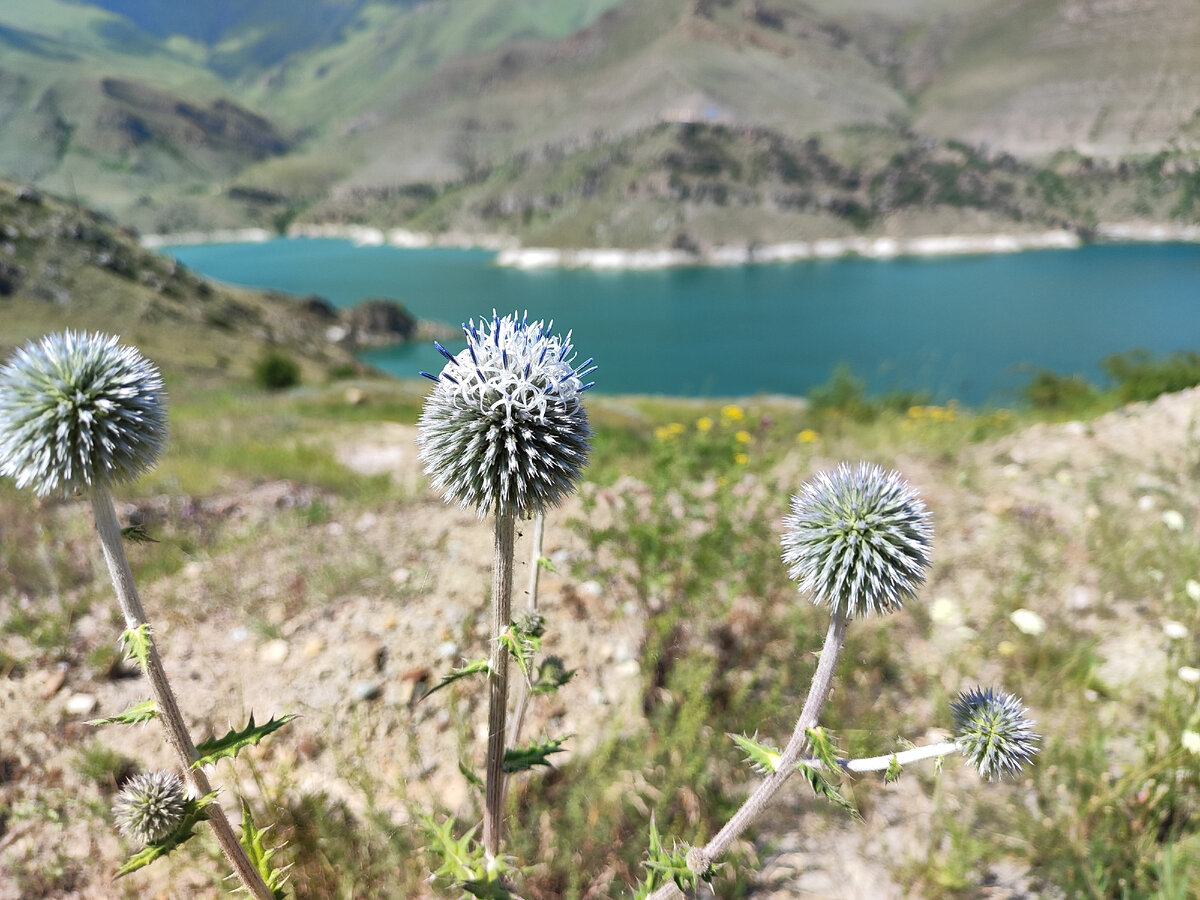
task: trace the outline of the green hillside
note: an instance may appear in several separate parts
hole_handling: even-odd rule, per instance
[[[1011,215],[1014,203],[985,204],[979,221],[947,212],[922,188],[925,211],[895,226],[952,229],[1056,221],[1079,227],[1108,216],[1191,222],[1200,135],[1200,9],[1182,0],[1086,5],[1057,0],[915,0],[900,4],[875,0],[446,0],[417,4],[384,0],[308,0],[298,5],[213,3],[195,18],[147,0],[92,2],[18,0],[0,9],[0,171],[100,207],[141,230],[157,232],[344,218],[348,211],[375,224],[491,228],[533,239],[536,231],[524,210],[546,206],[521,184],[562,180],[594,157],[632,156],[630,178],[673,176],[653,149],[663,123],[687,123],[796,144],[812,138],[858,151],[866,184],[812,180],[814,222],[780,221],[771,198],[744,204],[744,237],[800,237],[839,225],[823,208],[846,201],[868,210],[855,227],[894,209],[871,194],[871,181],[902,182],[906,161],[959,145],[989,171],[987,183],[1008,181],[1004,166],[1028,169],[1014,190],[1045,194],[1048,180],[1063,180],[1066,194]],[[623,230],[608,209],[592,209],[554,243],[589,239],[624,246],[664,237]],[[662,193],[617,193],[606,204],[630,207],[624,218],[656,221]],[[361,198],[402,197],[407,211],[398,219],[388,205]],[[723,236],[696,220],[690,226],[703,243]],[[520,215],[479,215],[492,200]],[[725,191],[758,190],[727,177]]]
[[[140,249],[131,233],[99,215],[0,179],[0,356],[42,334],[67,328],[117,333],[160,361],[173,387],[200,392],[215,384],[249,381],[255,365],[269,352],[283,353],[298,363],[302,380],[325,380],[333,373],[361,370],[350,352],[325,339],[333,313],[286,296],[214,285],[174,261]]]

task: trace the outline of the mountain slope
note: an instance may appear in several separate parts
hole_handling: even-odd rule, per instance
[[[779,139],[851,141],[863,128],[895,139],[863,145],[887,153],[861,162],[878,172],[896,150],[920,152],[922,143],[967,145],[980,160],[1014,157],[1068,180],[1092,158],[1104,168],[1145,167],[1157,153],[1165,176],[1200,169],[1200,8],[1188,0],[553,0],[307,0],[283,10],[275,0],[238,4],[218,0],[187,21],[177,6],[150,0],[13,0],[0,13],[0,168],[64,194],[76,194],[144,230],[170,231],[254,223],[273,226],[343,208],[357,195],[434,195],[601,147],[613,149],[665,123],[687,122],[776,135]],[[1163,188],[1183,193],[1165,204],[1150,196],[1140,215],[1193,207],[1187,183]]]
[[[268,347],[282,348],[299,362],[308,377],[324,379],[332,369],[358,367],[350,353],[325,339],[332,313],[285,296],[216,286],[171,260],[140,248],[131,234],[102,217],[31,190],[0,180],[0,357],[7,357],[10,349],[45,333],[66,328],[115,332],[161,363],[170,378],[186,377],[195,386],[231,378],[245,378]]]

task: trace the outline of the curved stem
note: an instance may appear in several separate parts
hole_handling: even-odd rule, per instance
[[[515,523],[515,513],[496,514],[495,529],[492,604],[492,645],[490,653],[488,739],[487,750],[483,841],[485,852],[490,859],[498,858],[501,842],[505,775],[503,765],[506,746],[506,728],[508,689],[508,650],[499,641],[499,636],[510,623]]]
[[[164,726],[168,742],[176,754],[185,779],[194,793],[201,797],[213,791],[204,770],[192,767],[198,756],[162,664],[152,632],[148,636],[149,650],[146,663],[146,672],[157,708],[157,716]],[[105,487],[94,487],[91,493],[92,508],[104,555],[127,629],[132,630],[148,624],[122,543],[121,532],[110,495]],[[210,823],[222,852],[249,893],[258,900],[273,900],[273,894],[245,853],[220,805],[213,802],[206,807]]]
[[[819,714],[828,698],[835,668],[844,645],[848,621],[842,612],[835,610],[807,697],[790,739],[782,753],[776,770],[767,776],[719,832],[702,848],[694,848],[688,855],[688,863],[693,872],[701,873],[726,852],[737,837],[758,818],[794,770],[808,748],[807,731],[816,726]],[[673,881],[651,893],[650,900],[674,900],[685,895]]]

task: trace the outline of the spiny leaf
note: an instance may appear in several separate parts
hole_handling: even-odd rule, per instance
[[[553,692],[567,683],[573,677],[575,670],[567,670],[560,657],[552,655],[547,657],[538,668],[536,680],[532,683],[531,690],[532,695],[539,695]]]
[[[841,770],[841,762],[838,758],[837,752],[823,728],[818,726],[806,730],[813,756],[822,763],[829,772],[837,772]]]
[[[151,646],[151,632],[149,623],[143,623],[134,628],[125,630],[121,636],[121,640],[125,647],[127,655],[135,660],[144,673],[147,669]]]
[[[143,524],[136,524],[122,528],[121,533],[122,538],[134,543],[139,543],[152,542],[157,543],[158,541],[150,536]]]
[[[427,839],[426,851],[437,857],[441,864],[433,873],[434,877],[447,879],[453,882],[476,878],[484,865],[484,853],[482,847],[473,841],[477,826],[468,829],[460,839],[453,836],[455,821],[451,816],[438,825],[430,814],[421,814],[421,827]]]
[[[485,784],[482,778],[464,761],[460,759],[458,763],[458,768],[460,772],[471,786],[476,788],[481,792],[485,790]]]
[[[157,715],[157,702],[151,699],[135,704],[117,715],[91,720],[87,724],[95,726],[101,726],[109,724],[134,724],[143,723],[152,719]]]
[[[550,558],[545,556],[540,556],[537,560],[538,567],[552,573],[557,573],[557,570]]]
[[[232,729],[223,737],[208,739],[197,746],[198,759],[192,763],[192,769],[210,765],[223,758],[234,758],[239,751],[245,747],[258,744],[264,737],[282,727],[297,716],[289,714],[279,718],[274,718],[261,725],[256,725],[252,713],[247,727],[240,732]]]
[[[535,654],[540,649],[541,637],[537,632],[523,630],[515,621],[499,635],[498,640],[503,647],[507,650],[527,679],[530,677],[530,668]]]
[[[564,752],[562,745],[572,736],[567,735],[541,743],[535,742],[526,747],[513,748],[505,751],[503,766],[504,771],[510,773],[527,770],[537,766],[554,767],[546,758],[555,753]]]
[[[796,769],[806,777],[815,795],[827,799],[848,812],[856,819],[862,818],[854,807],[820,771],[808,763],[801,762],[796,764]]]
[[[286,894],[284,887],[290,865],[280,869],[270,867],[270,861],[280,847],[266,848],[264,841],[264,836],[271,826],[260,829],[254,825],[249,804],[242,798],[242,819],[240,843],[245,850],[249,859],[277,900],[285,900]]]
[[[763,774],[777,771],[781,756],[781,752],[774,748],[757,741],[757,735],[753,738],[730,733],[726,734],[746,753],[746,760],[756,772]]]
[[[477,674],[490,674],[492,670],[488,659],[476,659],[444,676],[441,682],[428,690],[419,699],[423,701],[435,692],[462,678]]]
[[[646,879],[639,885],[635,895],[635,900],[643,900],[670,881],[682,890],[687,891],[696,889],[700,880],[711,882],[713,875],[712,869],[698,875],[692,871],[687,862],[687,847],[676,846],[668,852],[664,847],[653,816],[651,816],[649,844],[646,861],[642,864],[647,871]]]
[[[895,753],[893,754],[890,761],[887,769],[885,773],[885,783],[892,783],[897,782],[901,774],[902,768]]]
[[[216,799],[216,791],[195,799],[185,800],[185,810],[184,815],[177,828],[168,836],[157,842],[149,844],[140,851],[132,856],[117,870],[115,877],[121,877],[142,868],[159,858],[168,854],[194,836],[196,825],[209,817],[205,807]]]

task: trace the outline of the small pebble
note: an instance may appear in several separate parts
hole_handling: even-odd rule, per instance
[[[599,582],[592,580],[588,580],[579,585],[578,589],[578,593],[582,596],[589,599],[597,599],[601,597],[603,593],[603,589]]]
[[[261,662],[271,665],[277,665],[283,662],[287,657],[289,653],[289,646],[286,640],[280,639],[275,639],[268,642],[261,647],[259,651],[259,658]]]
[[[66,681],[66,670],[65,666],[61,666],[48,675],[41,690],[41,695],[42,699],[48,699],[58,692]]]
[[[352,692],[355,699],[362,701],[369,701],[377,699],[381,695],[382,691],[381,686],[374,682],[363,681],[355,683],[352,688]]]
[[[71,695],[66,702],[64,709],[69,715],[76,716],[88,715],[94,712],[98,705],[98,701],[96,697],[92,695],[84,693],[80,693]]]
[[[1176,640],[1182,640],[1187,638],[1190,633],[1188,628],[1182,623],[1172,620],[1167,620],[1162,623],[1162,631],[1169,639]]]

